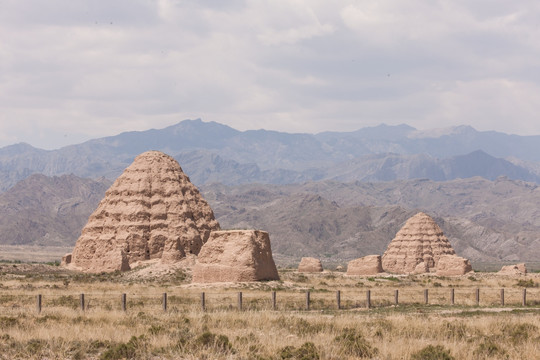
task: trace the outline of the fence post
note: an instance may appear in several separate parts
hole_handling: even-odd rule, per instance
[[[505,292],[503,287],[500,291],[500,298],[501,306],[504,306],[505,304],[505,294],[504,294]]]
[[[306,310],[310,310],[310,291],[308,291],[310,290],[306,291]]]
[[[40,294],[38,294],[36,298],[36,309],[38,314],[40,314],[42,309],[42,295]]]
[[[202,292],[201,295],[201,307],[202,311],[206,311],[205,296],[205,292]]]
[[[340,290],[337,290],[336,293],[337,309],[340,310],[341,308],[341,294]]]
[[[428,289],[424,289],[424,303],[427,305],[429,302],[429,298]]]
[[[126,312],[127,310],[127,297],[126,293],[123,293],[121,298],[122,306],[122,311]]]
[[[399,306],[399,290],[396,289],[394,293],[394,298],[396,307],[398,304]]]
[[[366,292],[366,308],[371,308],[371,291],[368,289]]]
[[[167,300],[167,293],[163,293],[162,297],[162,301],[163,311],[166,312],[167,312],[167,304],[168,306],[167,302],[168,298]]]
[[[522,300],[522,306],[527,306],[527,299],[526,301],[527,289],[525,288],[523,289]]]
[[[454,288],[451,288],[450,291],[450,301],[451,305],[454,305],[455,303],[455,293]]]
[[[241,311],[242,311],[242,292],[238,292],[238,310]]]
[[[276,311],[275,310],[277,309],[276,298],[276,291],[272,291],[272,310]]]
[[[80,296],[80,305],[81,311],[85,312],[85,297],[84,293],[81,293]]]
[[[480,289],[478,288],[477,287],[475,293],[477,294],[475,295],[476,299],[476,305],[479,306],[480,302]]]

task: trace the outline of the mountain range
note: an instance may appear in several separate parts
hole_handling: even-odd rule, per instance
[[[112,182],[133,160],[136,155],[147,150],[161,150],[175,157],[209,202],[223,228],[255,228],[270,231],[274,251],[278,259],[295,259],[301,256],[314,256],[338,262],[369,254],[381,254],[405,220],[421,209],[434,216],[458,253],[475,261],[531,261],[540,258],[540,137],[508,135],[494,132],[480,132],[465,126],[439,130],[419,131],[406,125],[365,128],[354,132],[310,134],[291,134],[263,130],[239,131],[218,123],[187,120],[164,129],[124,133],[54,150],[41,150],[24,143],[0,148],[0,244],[53,246],[74,244],[89,216]]]
[[[202,194],[212,207],[223,229],[255,228],[268,231],[271,235],[273,252],[280,259],[296,260],[302,256],[313,256],[336,262],[344,262],[367,254],[382,254],[390,241],[406,220],[420,210],[432,215],[448,237],[458,254],[474,261],[537,261],[540,255],[540,185],[501,177],[492,181],[477,177],[441,182],[420,179],[385,182],[345,182],[327,181],[285,185],[253,184],[230,186],[215,183],[201,186]],[[73,246],[90,214],[96,207],[111,182],[103,178],[97,181],[68,175],[53,178],[36,173],[0,195],[0,245]]]
[[[160,150],[175,157],[197,185],[219,182],[231,185],[253,183],[283,184],[325,180],[350,181],[389,181],[403,179],[425,178],[439,181],[478,176],[493,180],[500,176],[540,183],[540,136],[521,136],[490,132],[480,132],[466,125],[442,130],[420,131],[406,125],[392,126],[382,125],[351,132],[328,132],[317,134],[293,134],[263,130],[239,131],[225,125],[197,120],[186,120],[164,129],[124,133],[54,150],[41,150],[26,144],[11,145],[0,149],[0,191],[4,191],[31,174],[40,173],[49,176],[72,174],[82,177],[114,179],[131,163],[136,155],[148,150]]]

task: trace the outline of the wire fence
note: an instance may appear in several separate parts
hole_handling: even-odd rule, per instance
[[[411,289],[371,288],[364,291],[249,291],[213,291],[207,292],[185,291],[174,291],[167,293],[141,294],[135,293],[83,293],[75,294],[39,293],[31,294],[0,292],[0,312],[10,312],[17,310],[24,312],[33,311],[40,313],[45,310],[66,308],[81,311],[213,311],[314,311],[364,309],[375,309],[413,305],[418,306],[502,307],[540,307],[540,288],[506,288],[502,289],[486,288],[447,288]]]

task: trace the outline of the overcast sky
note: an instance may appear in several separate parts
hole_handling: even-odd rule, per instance
[[[520,134],[540,134],[540,3],[536,0],[424,0],[356,0],[181,1],[169,0],[0,0],[0,146],[22,142],[49,149],[126,131],[165,127],[186,119],[221,122],[241,130],[262,128],[290,132],[348,131],[379,124],[407,124],[422,129],[468,124],[478,129]]]

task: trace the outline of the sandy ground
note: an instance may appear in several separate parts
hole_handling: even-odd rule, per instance
[[[73,247],[50,247],[32,246],[16,245],[18,246],[10,245],[0,245],[0,260],[30,262],[49,262],[60,261],[63,255],[72,251]]]

